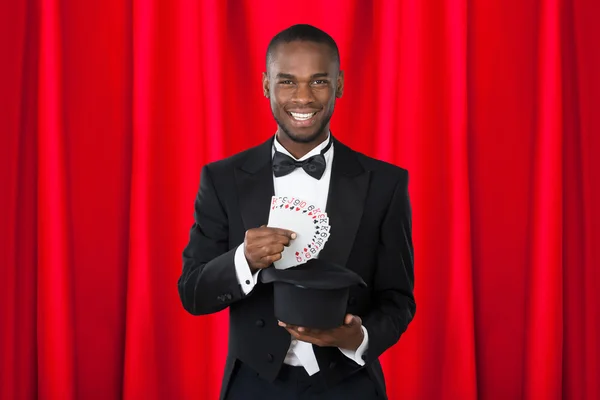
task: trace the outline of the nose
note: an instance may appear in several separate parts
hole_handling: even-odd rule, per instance
[[[294,96],[294,101],[300,104],[309,104],[315,100],[310,84],[298,84],[297,89]]]

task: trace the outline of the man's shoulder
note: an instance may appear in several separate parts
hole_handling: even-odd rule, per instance
[[[376,176],[384,178],[396,180],[401,179],[407,179],[408,175],[408,170],[402,167],[367,155],[356,150],[352,150],[365,170],[372,172]]]

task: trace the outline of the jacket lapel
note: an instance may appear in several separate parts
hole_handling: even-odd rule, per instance
[[[245,161],[240,167],[235,169],[235,177],[238,193],[240,210],[245,229],[256,228],[267,224],[269,215],[271,198],[274,194],[273,178],[271,162],[271,156],[273,137],[266,142],[250,150]]]
[[[334,144],[334,154],[331,178],[326,209],[331,227],[331,236],[318,257],[345,267],[363,214],[363,209],[368,189],[370,174],[362,166],[358,160],[354,151],[336,140]]]

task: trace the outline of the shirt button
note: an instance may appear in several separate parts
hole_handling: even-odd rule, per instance
[[[267,360],[268,362],[272,362],[273,360],[273,355],[269,353],[268,355],[267,353]]]
[[[246,285],[250,285],[250,280],[247,280],[245,281]]]
[[[262,319],[257,319],[255,323],[257,327],[263,327],[265,324],[264,320]]]

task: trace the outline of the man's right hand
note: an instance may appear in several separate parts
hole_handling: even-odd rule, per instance
[[[274,262],[281,259],[284,248],[290,244],[290,241],[296,238],[296,233],[284,229],[262,226],[258,228],[250,229],[246,232],[244,241],[245,251],[245,256],[252,272],[269,267]]]

